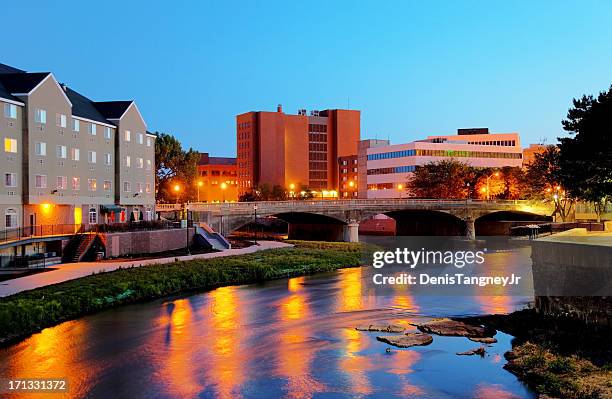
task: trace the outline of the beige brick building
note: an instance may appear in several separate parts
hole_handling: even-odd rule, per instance
[[[3,153],[0,159],[3,181],[0,185],[0,214],[2,218],[0,230],[33,226],[51,226],[108,223],[153,218],[155,198],[155,136],[147,132],[147,126],[135,103],[131,101],[94,102],[64,84],[60,84],[51,72],[29,73],[0,63],[0,138],[3,143]]]

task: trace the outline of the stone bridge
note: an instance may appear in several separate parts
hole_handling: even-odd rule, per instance
[[[506,200],[457,200],[413,199],[359,199],[355,200],[316,200],[215,203],[161,204],[156,205],[156,211],[164,214],[189,211],[193,220],[206,222],[222,234],[226,235],[262,217],[274,216],[289,223],[289,236],[301,229],[319,230],[327,232],[336,229],[336,239],[356,242],[359,223],[380,214],[385,214],[395,219],[401,225],[420,222],[420,226],[432,234],[431,227],[437,225],[447,225],[447,231],[460,231],[472,240],[476,234],[475,222],[494,219],[497,214],[506,221],[510,216],[514,220],[541,220],[552,215],[554,208],[549,204],[532,201]]]

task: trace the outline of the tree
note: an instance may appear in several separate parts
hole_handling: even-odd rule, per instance
[[[563,185],[563,177],[561,172],[560,159],[560,152],[558,147],[552,145],[547,147],[544,151],[536,154],[533,162],[528,165],[525,177],[526,183],[526,189],[529,198],[553,202],[555,206],[555,213],[559,215],[563,222],[567,220],[573,208],[575,201],[566,191]]]
[[[157,133],[157,138],[155,144],[155,153],[157,166],[156,175],[156,201],[162,203],[173,202],[177,200],[177,195],[174,189],[174,185],[179,185],[180,189],[179,194],[179,200],[184,201],[190,201],[197,198],[197,189],[196,185],[197,175],[197,163],[199,159],[199,153],[190,148],[186,151],[182,149],[180,142],[172,135],[164,133]]]
[[[411,178],[407,183],[407,190],[414,196],[420,198],[437,198],[442,199],[463,198],[467,198],[469,193],[469,188],[474,183],[474,169],[468,165],[453,159],[435,162],[431,162],[421,166],[417,166]],[[470,181],[470,186],[466,185]]]
[[[601,218],[601,214],[612,197],[612,86],[605,92],[600,92],[597,97],[583,95],[581,99],[573,99],[573,108],[568,109],[567,118],[562,121],[563,127],[573,137],[559,138],[560,143],[559,147],[560,151],[559,163],[562,186],[568,191],[569,196],[593,203],[597,214],[598,222]]]
[[[479,199],[493,199],[498,197],[505,193],[506,189],[506,184],[503,175],[497,170],[490,168],[483,168],[476,171],[476,177],[475,192]]]

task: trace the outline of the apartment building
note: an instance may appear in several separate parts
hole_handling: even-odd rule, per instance
[[[542,144],[530,144],[529,146],[523,149],[523,168],[527,167],[531,163],[535,160],[536,154],[543,153],[547,148],[547,146]]]
[[[365,177],[367,181],[366,186],[365,198],[401,198],[409,196],[405,186],[416,166],[447,159],[455,159],[475,167],[522,167],[522,150],[518,133],[491,133],[485,128],[478,129],[459,129],[457,135],[447,135],[429,136],[425,139],[405,144],[366,145],[371,143],[364,143],[359,146],[360,151],[358,158],[366,159]]]
[[[199,177],[197,182],[198,188],[198,202],[233,202],[238,201],[238,187],[236,158],[226,157],[212,157],[207,153],[201,153],[198,165],[198,173]]]
[[[338,193],[338,158],[357,154],[357,146],[360,135],[360,111],[354,110],[331,109],[320,111],[311,111],[308,116],[306,110],[299,110],[297,115],[285,114],[279,104],[276,112],[257,111],[241,114],[236,117],[237,145],[238,189],[241,194],[265,183],[272,186],[279,185],[289,190],[291,186],[300,189],[305,186],[316,192]]]
[[[146,125],[134,102],[99,103],[92,101],[64,84],[60,84],[51,72],[29,73],[0,63],[0,105],[3,109],[0,121],[0,134],[4,143],[4,155],[0,161],[4,174],[4,183],[0,188],[0,211],[4,216],[4,228],[11,228],[44,225],[75,225],[125,221],[130,219],[154,218],[154,135],[146,134]],[[118,168],[121,156],[134,158],[133,164],[126,168]],[[135,141],[129,144],[124,140],[126,131],[133,132]],[[125,182],[129,191],[118,191],[117,186]]]

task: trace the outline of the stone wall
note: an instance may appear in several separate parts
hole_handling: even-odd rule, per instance
[[[585,229],[575,229],[571,231],[532,241],[533,276],[537,310],[545,315],[569,317],[591,324],[598,324],[612,326],[612,236],[586,234]]]
[[[101,234],[103,240],[106,246],[106,256],[109,257],[144,254],[150,254],[181,249],[186,247],[187,235],[186,229],[169,229],[163,230],[128,232],[107,233]],[[189,235],[190,245],[193,244],[194,229],[190,228]]]

